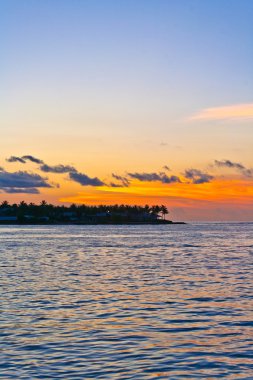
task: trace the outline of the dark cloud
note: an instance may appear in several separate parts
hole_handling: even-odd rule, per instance
[[[130,184],[130,180],[129,182],[128,178],[114,174],[115,173],[112,173],[112,177],[117,180],[121,182],[122,183],[117,185],[116,183],[114,187],[128,187]]]
[[[108,186],[116,188],[119,188],[126,187],[121,184],[119,184],[112,182],[110,182],[110,184]]]
[[[164,173],[128,173],[128,176],[134,179],[138,179],[140,181],[145,181],[149,182],[158,181],[160,182],[169,184],[170,183],[180,183],[181,181],[179,177],[172,175],[173,176],[168,176]]]
[[[12,172],[2,171],[0,173],[0,189],[4,190],[4,192],[7,188],[8,192],[13,188],[15,193],[15,189],[26,189],[47,188],[51,188],[52,186],[47,182],[47,178],[44,178],[37,174],[32,174],[25,171],[21,171],[10,173]]]
[[[163,181],[161,182],[166,183],[181,183],[181,181],[179,177],[174,175],[172,175],[168,177],[167,175],[163,175]]]
[[[50,166],[46,164],[44,164],[40,166],[40,170],[44,172],[50,173],[54,173],[59,174],[77,172],[77,171],[73,166],[65,165],[60,164],[55,166]]]
[[[166,165],[164,165],[163,168],[165,170],[170,171],[171,169]]]
[[[17,193],[35,194],[39,194],[39,190],[36,188],[5,188],[1,190],[4,191],[6,193],[12,194]]]
[[[15,156],[12,156],[6,159],[7,162],[12,162],[10,163],[15,162],[19,162],[25,164],[26,162],[23,158]]]
[[[106,184],[97,177],[92,178],[82,173],[77,172],[76,168],[72,166],[68,165],[58,164],[60,165],[48,165],[42,160],[30,155],[26,155],[21,157],[12,156],[6,160],[9,162],[19,162],[24,164],[28,161],[39,164],[39,168],[42,172],[49,173],[60,174],[69,173],[69,178],[74,181],[77,182],[83,186],[102,186]],[[124,186],[128,186],[128,180],[121,177],[121,181]],[[15,187],[21,188],[21,187],[25,188],[28,186],[14,186],[10,185],[9,188],[17,188]],[[44,179],[44,183],[48,185],[43,187],[51,187]],[[35,185],[31,187],[37,188],[42,186]],[[0,179],[0,190],[1,188],[1,177]],[[41,178],[43,177],[37,176]],[[6,184],[6,188],[8,187]]]
[[[44,160],[42,160],[30,155],[24,155],[26,156],[22,156],[23,161],[24,160],[28,160],[34,163],[41,164],[45,163],[42,161]]]
[[[253,175],[253,169],[249,169],[244,166],[243,164],[235,162],[233,162],[229,160],[224,160],[218,161],[220,160],[215,160],[214,162],[217,167],[224,167],[237,170],[246,177],[252,177]]]
[[[19,162],[24,164],[28,161],[39,164],[43,164],[43,161],[37,158],[30,155],[25,155],[21,157],[15,156],[11,156],[11,157],[6,159],[6,161],[11,162]]]
[[[102,186],[106,184],[100,180],[100,179],[96,177],[92,178],[88,176],[85,174],[77,172],[70,172],[69,174],[69,178],[74,181],[82,185],[83,186]]]
[[[24,164],[28,161],[41,165],[40,168],[41,171],[48,173],[62,174],[64,173],[77,172],[77,171],[73,166],[58,164],[60,165],[51,166],[53,165],[48,165],[42,160],[31,155],[25,155],[21,157],[13,156],[12,156],[6,160],[9,162],[17,162],[24,163]]]
[[[234,169],[244,170],[245,168],[242,164],[230,161],[231,160],[224,160],[218,161],[220,160],[215,160],[215,165],[219,167],[236,168]]]
[[[253,177],[253,169],[246,169],[242,171],[242,173],[245,177],[249,177],[249,178]]]
[[[195,184],[201,184],[210,182],[210,181],[215,177],[207,173],[201,171],[197,169],[187,169],[189,170],[185,170],[184,176],[188,179],[192,180],[192,183]]]

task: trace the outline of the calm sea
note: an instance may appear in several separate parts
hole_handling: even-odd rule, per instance
[[[252,272],[253,254],[253,224],[247,223],[198,224],[155,226],[50,226],[0,227],[1,301],[0,325],[1,333],[0,379],[8,379],[195,379],[200,378],[253,379],[253,314]]]

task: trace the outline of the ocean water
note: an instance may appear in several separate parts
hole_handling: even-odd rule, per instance
[[[253,236],[253,223],[207,223],[199,224],[153,226],[0,226],[1,304],[0,324],[1,334],[0,378],[7,379],[200,379],[253,379],[253,294],[252,290]]]

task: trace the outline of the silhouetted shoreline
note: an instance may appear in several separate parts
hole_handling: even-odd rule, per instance
[[[140,225],[157,224],[161,225],[166,224],[186,224],[183,222],[174,222],[165,218],[169,212],[166,206],[162,205],[145,206],[129,205],[105,205],[93,206],[72,204],[71,206],[61,206],[49,204],[43,200],[39,205],[32,203],[27,204],[24,200],[18,204],[10,204],[6,201],[3,201],[0,206],[0,224],[11,225],[87,225],[131,225],[135,224]]]
[[[164,220],[166,221],[148,222],[75,222],[34,222],[30,222],[4,221],[0,221],[0,225],[45,225],[49,226],[58,225],[73,225],[77,226],[92,225],[169,225],[188,224],[185,222],[175,222]]]

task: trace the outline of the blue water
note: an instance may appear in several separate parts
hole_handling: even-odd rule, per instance
[[[253,223],[211,224],[198,224],[157,226],[51,226],[0,227],[1,301],[0,325],[1,331],[0,379],[195,379],[200,378],[253,379],[253,314],[252,274],[253,252]]]

